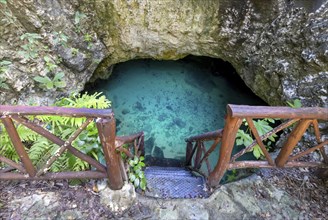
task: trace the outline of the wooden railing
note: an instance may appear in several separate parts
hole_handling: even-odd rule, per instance
[[[201,174],[206,177],[211,173],[211,165],[209,159],[210,154],[217,148],[222,138],[222,135],[223,131],[221,128],[220,130],[209,132],[203,134],[192,136],[184,140],[187,142],[186,149],[186,167]],[[208,142],[206,141],[213,141],[213,142],[208,150],[206,148],[204,142]],[[201,169],[203,164],[204,162],[206,165],[206,170],[204,171]]]
[[[255,168],[264,167],[268,168],[299,167],[327,167],[328,162],[328,158],[324,150],[324,146],[328,144],[328,140],[323,140],[321,137],[318,124],[318,120],[328,121],[328,109],[316,107],[308,108],[301,108],[297,109],[286,107],[249,106],[241,105],[228,105],[225,126],[223,130],[221,147],[218,162],[213,170],[208,177],[209,185],[213,187],[217,186],[227,170],[245,168]],[[265,146],[263,141],[273,134],[289,127],[295,124],[287,139],[275,160],[271,156]],[[248,146],[234,155],[231,155],[234,147],[237,132],[241,125],[245,118],[255,140]],[[311,124],[312,124],[317,144],[303,152],[292,155],[293,150],[304,134]],[[260,119],[263,118],[269,118],[286,120],[284,122],[264,135],[260,136],[253,123],[253,119]],[[265,157],[265,161],[236,161],[236,159],[252,149],[256,144],[260,147]],[[323,158],[323,162],[303,162],[295,160],[316,150],[319,150]]]
[[[0,180],[21,179],[26,180],[49,179],[94,178],[108,178],[110,189],[120,189],[127,178],[125,165],[119,153],[123,152],[130,158],[142,155],[144,151],[144,134],[140,132],[129,136],[117,137],[115,119],[111,109],[102,110],[78,108],[18,106],[0,106],[0,118],[7,132],[20,159],[19,164],[0,154],[0,162],[7,164],[7,168],[0,170]],[[228,105],[226,121],[224,129],[187,138],[186,165],[199,172],[204,161],[207,168],[208,184],[213,187],[217,186],[227,170],[252,167],[267,167],[271,168],[280,167],[327,167],[328,158],[324,151],[324,146],[328,144],[328,140],[323,140],[320,134],[318,120],[328,121],[328,108],[304,108],[296,109],[285,107],[271,107],[249,106]],[[16,129],[16,124],[21,124],[60,146],[57,151],[38,168],[34,166]],[[36,121],[29,120],[29,116],[36,116],[39,115],[55,115],[69,117],[86,117],[85,122],[66,140],[62,140]],[[72,143],[87,126],[92,122],[96,123],[106,162],[105,166],[93,158],[73,147]],[[76,172],[62,172],[54,173],[48,172],[50,167],[66,150],[90,164],[95,170]],[[269,136],[289,127],[295,124],[275,161],[269,154],[263,142]],[[241,125],[243,119],[246,119],[255,140],[244,149],[231,156],[237,132]],[[295,155],[291,155],[294,148],[310,125],[312,124],[317,143],[315,146]],[[260,137],[254,125],[253,119],[276,118],[286,120],[281,124]],[[235,161],[241,156],[252,149],[255,145],[259,146],[265,156],[265,161]],[[318,149],[324,158],[324,163],[318,162],[306,162],[294,161]],[[218,162],[212,171],[208,158],[221,141],[221,147]],[[207,151],[203,142],[213,140],[213,143]]]
[[[143,132],[138,134],[125,137],[116,137],[116,127],[114,115],[111,109],[100,110],[96,109],[76,108],[52,107],[18,106],[0,106],[0,114],[1,120],[5,128],[20,159],[19,164],[1,155],[0,156],[0,162],[7,164],[8,168],[0,170],[0,180],[11,180],[16,179],[27,180],[50,179],[83,179],[88,178],[92,179],[99,178],[109,178],[109,187],[112,189],[120,189],[126,179],[126,173],[123,162],[119,153],[122,144],[138,141],[135,146],[135,152],[139,155],[143,148]],[[34,166],[16,129],[16,124],[21,124],[46,138],[50,141],[60,146],[57,151],[38,168]],[[29,120],[28,116],[39,116],[41,115],[56,115],[66,117],[86,117],[85,121],[67,140],[63,140],[53,134],[43,126],[38,124],[38,122]],[[104,155],[106,162],[105,166],[93,158],[88,155],[83,153],[72,146],[73,142],[79,135],[91,122],[95,122],[98,130],[98,134],[101,142]],[[75,156],[86,162],[96,169],[94,171],[66,172],[62,172],[52,173],[48,171],[51,165],[67,150]]]

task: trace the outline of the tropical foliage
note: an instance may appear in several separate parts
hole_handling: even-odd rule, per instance
[[[275,123],[275,119],[263,118],[265,119],[257,120],[253,120],[253,122],[260,136],[261,136],[272,130],[271,124]],[[243,145],[246,147],[250,145],[253,141],[253,137],[249,128],[245,129],[247,130],[240,129],[238,130],[236,138],[236,144],[239,145]],[[257,144],[250,150],[252,151],[254,156],[258,159],[262,156],[264,156],[264,155],[259,145]],[[265,143],[267,147],[269,149],[276,140],[277,136],[278,135],[274,134],[270,136],[269,136],[267,141]],[[243,119],[243,123],[245,127],[248,127],[248,123],[244,120]]]
[[[34,165],[40,166],[60,147],[42,136],[21,125],[17,125],[17,130],[21,139],[26,147],[26,149]],[[64,140],[68,139],[72,133],[82,125],[86,119],[84,118],[78,118],[54,116],[46,116],[29,117],[29,119],[37,122],[52,133]],[[98,132],[95,124],[91,123],[77,138],[72,144],[77,149],[95,158],[101,162],[104,162],[102,150],[98,136]],[[62,98],[55,103],[55,106],[84,108],[95,108],[102,109],[110,107],[110,101],[105,98],[105,96],[100,93],[96,93],[92,95],[86,93],[82,95],[80,94],[72,95],[67,98]],[[69,170],[77,171],[90,169],[89,164],[74,156],[70,153],[66,151],[60,157],[51,167],[50,170],[54,172]],[[20,160],[14,149],[7,133],[2,123],[0,125],[0,140],[2,148],[0,150],[0,154],[15,161]]]

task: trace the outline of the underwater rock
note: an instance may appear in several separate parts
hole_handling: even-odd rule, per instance
[[[174,118],[172,122],[172,124],[178,126],[179,128],[183,128],[187,125],[186,124],[182,119],[178,118]]]
[[[145,150],[145,154],[149,154],[147,155],[151,154],[152,150],[154,146],[155,139],[152,134],[151,136],[150,134],[150,138],[147,139],[144,143]]]
[[[166,118],[167,120],[167,115],[165,114],[160,114],[158,117],[158,121],[163,122],[161,121],[165,121]]]
[[[123,109],[122,112],[123,115],[130,113],[130,110],[128,109]]]
[[[164,157],[164,153],[163,151],[160,147],[156,146],[155,146],[152,151],[151,155],[152,157],[161,158],[166,158]]]
[[[141,112],[146,110],[146,108],[138,101],[134,104],[133,108],[136,110]]]
[[[167,109],[171,111],[173,111],[173,110],[172,106],[168,105],[167,104],[166,109]]]

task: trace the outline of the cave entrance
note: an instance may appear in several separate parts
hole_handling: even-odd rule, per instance
[[[231,64],[222,60],[205,57],[189,56],[177,61],[159,61],[147,59],[141,60],[133,60],[115,65],[112,74],[108,80],[100,80],[95,83],[92,90],[104,93],[112,102],[112,107],[115,114],[117,129],[117,135],[128,135],[142,130],[145,134],[145,155],[149,157],[165,159],[169,158],[184,161],[186,152],[185,138],[194,135],[223,128],[224,124],[224,118],[227,104],[267,105],[247,88],[234,69]],[[212,159],[217,160],[217,157]]]

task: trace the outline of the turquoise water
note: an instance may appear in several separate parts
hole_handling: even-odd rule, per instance
[[[245,90],[238,80],[227,78],[224,74],[220,74],[220,66],[214,66],[208,62],[203,62],[194,58],[175,61],[135,60],[122,63],[115,66],[113,73],[109,79],[100,81],[95,84],[93,90],[98,91],[102,91],[112,102],[112,106],[117,122],[117,135],[127,135],[144,130],[145,136],[145,145],[146,155],[150,155],[158,157],[173,158],[181,159],[185,157],[185,152],[186,144],[184,139],[190,136],[223,128],[224,124],[224,118],[227,104],[237,104],[264,105],[262,101],[249,91]]]

